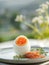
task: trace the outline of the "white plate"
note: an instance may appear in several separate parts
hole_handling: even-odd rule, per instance
[[[8,48],[0,49],[0,62],[11,63],[19,64],[22,63],[20,64],[32,63],[36,63],[43,62],[49,60],[49,51],[48,53],[49,49],[49,48],[45,47],[44,49],[47,53],[48,52],[46,57],[44,58],[32,59],[23,58],[21,59],[22,58],[17,59],[19,58],[14,59],[14,55],[15,55],[13,48],[11,47],[12,48]],[[35,48],[39,48],[37,47],[32,47]]]

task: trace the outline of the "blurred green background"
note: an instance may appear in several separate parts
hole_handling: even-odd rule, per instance
[[[38,36],[39,38],[38,34],[34,34],[34,32],[32,32],[32,30],[28,27],[22,23],[15,22],[15,19],[18,14],[24,14],[22,15],[26,16],[27,22],[30,22],[32,18],[36,16],[38,14],[34,12],[36,11],[35,10],[40,7],[39,6],[39,5],[47,1],[49,1],[49,0],[26,0],[28,1],[24,0],[0,0],[0,42],[9,41],[10,40],[14,40],[16,37],[17,36],[21,34],[24,35],[26,35],[28,38],[37,39]]]

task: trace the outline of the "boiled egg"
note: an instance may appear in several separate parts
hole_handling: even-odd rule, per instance
[[[17,37],[14,42],[14,49],[15,53],[19,55],[23,55],[28,52],[30,51],[30,46],[29,41],[27,37],[23,35],[21,35]]]

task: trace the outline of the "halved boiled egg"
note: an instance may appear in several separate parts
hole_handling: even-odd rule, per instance
[[[15,53],[19,55],[24,55],[25,53],[30,51],[30,46],[29,41],[27,37],[23,35],[18,36],[15,40],[14,45],[14,47]]]

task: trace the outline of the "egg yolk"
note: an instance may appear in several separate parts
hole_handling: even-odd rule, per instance
[[[22,37],[21,37],[16,40],[16,44],[19,46],[24,46],[26,44],[27,40],[26,38]]]

